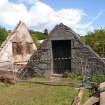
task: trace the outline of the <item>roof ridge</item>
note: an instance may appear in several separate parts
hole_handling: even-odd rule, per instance
[[[58,24],[55,26],[55,27],[50,33],[48,38],[50,38],[50,35],[55,31],[59,29],[62,29],[66,31],[67,32],[69,32],[73,34],[76,39],[80,39],[80,35],[78,34],[74,31],[68,26],[67,26],[62,23]]]

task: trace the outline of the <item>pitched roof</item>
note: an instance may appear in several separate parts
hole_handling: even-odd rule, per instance
[[[19,22],[15,28],[12,32],[8,34],[8,36],[4,42],[2,44],[0,48],[2,48],[0,50],[3,48],[9,39],[12,41],[15,42],[20,41],[18,42],[23,41],[25,41],[26,40],[24,36],[23,40],[20,36],[19,38],[19,34],[23,34],[21,33],[23,30],[22,31],[23,27],[26,31],[29,37],[30,35],[30,34],[26,25],[26,24],[21,21],[19,21]],[[28,36],[27,41],[28,42],[33,43],[32,37],[29,38]],[[26,34],[23,35],[26,36]],[[11,38],[12,37],[14,38]],[[12,40],[12,39],[13,39],[14,40]]]
[[[26,42],[33,43],[34,49],[37,49],[30,34],[28,29],[26,25],[24,25],[26,24],[21,21],[19,21],[19,22],[15,29],[10,33],[9,34],[8,36],[1,46],[0,51],[0,57],[5,53],[3,52],[7,51],[7,48],[10,47],[11,44],[9,43],[14,42]],[[10,50],[13,48],[9,49]]]
[[[80,35],[74,32],[71,28],[67,26],[62,23],[60,23],[60,24],[55,26],[55,27],[50,33],[48,37],[48,39],[51,39],[53,37],[59,37],[59,38],[63,36],[64,38],[65,36],[65,40],[67,38],[68,40],[68,37],[75,37],[77,39],[81,38],[80,37]],[[55,33],[56,33],[56,34],[55,35]]]
[[[11,34],[12,35],[14,35],[11,41],[14,42],[22,42],[26,41],[30,43],[33,43],[32,37],[29,36],[31,36],[27,27],[26,24],[20,21],[16,28],[15,29]]]

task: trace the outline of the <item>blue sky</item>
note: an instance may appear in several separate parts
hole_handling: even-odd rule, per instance
[[[31,28],[35,30],[42,31],[45,29],[43,28],[47,28],[50,30],[57,24],[58,24],[61,22],[70,27],[78,33],[82,35],[86,34],[89,31],[93,31],[94,29],[103,28],[105,27],[105,20],[104,22],[105,16],[105,8],[104,3],[105,5],[105,0],[1,0],[0,9],[1,13],[0,14],[0,24],[4,26],[9,29],[13,29],[13,27],[15,27],[19,20],[21,20],[27,24],[29,28]]]

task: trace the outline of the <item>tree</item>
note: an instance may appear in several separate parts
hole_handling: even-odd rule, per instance
[[[44,32],[45,38],[49,37],[48,36],[48,29],[45,29]]]
[[[5,40],[8,35],[8,33],[6,29],[0,26],[0,46],[4,40]]]
[[[84,43],[90,46],[90,47],[102,57],[105,57],[105,29],[97,29],[99,30],[94,30],[94,32],[91,32],[87,33],[87,35],[81,37],[81,41],[86,42]]]

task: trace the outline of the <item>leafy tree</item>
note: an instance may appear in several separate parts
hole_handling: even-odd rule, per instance
[[[105,57],[105,29],[97,29],[99,30],[94,30],[94,32],[91,32],[87,33],[87,35],[81,37],[81,41],[85,42],[87,45],[88,45],[96,52],[102,57]]]
[[[36,31],[31,31],[31,35],[37,37],[38,40],[42,40],[46,39],[46,35],[44,33]]]
[[[48,36],[48,30],[46,29],[45,28],[44,33],[32,30],[30,30],[30,32],[32,36],[33,40],[37,47],[40,47],[40,40],[45,40]]]
[[[8,35],[8,33],[6,29],[0,26],[0,46],[4,40],[5,40]]]
[[[40,45],[38,38],[34,35],[32,33],[32,38],[37,47],[41,46]]]
[[[48,29],[45,29],[44,32],[45,38],[49,37],[48,36]]]

